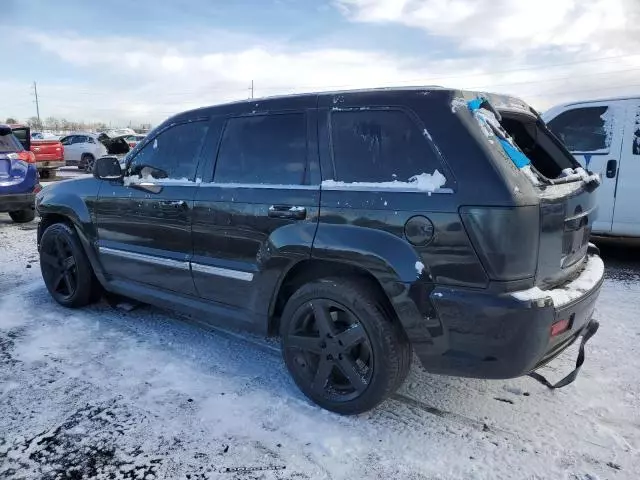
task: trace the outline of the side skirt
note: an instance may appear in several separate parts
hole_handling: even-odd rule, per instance
[[[104,286],[110,292],[142,302],[173,311],[187,316],[193,321],[207,328],[211,327],[246,331],[263,336],[267,336],[268,318],[250,311],[234,308],[223,304],[185,296],[176,293],[157,289],[133,282],[115,279],[107,282]]]

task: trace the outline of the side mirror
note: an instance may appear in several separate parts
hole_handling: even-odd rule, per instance
[[[107,156],[98,158],[95,162],[93,172],[94,177],[101,180],[121,180],[123,177],[123,172],[117,157]]]

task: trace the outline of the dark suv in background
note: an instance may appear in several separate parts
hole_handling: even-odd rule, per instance
[[[102,290],[177,310],[207,325],[241,328],[281,337],[284,361],[300,389],[320,406],[346,415],[371,409],[401,385],[408,372],[414,351],[427,370],[443,374],[487,378],[508,378],[524,375],[542,366],[595,324],[590,321],[603,276],[603,264],[588,239],[595,212],[595,194],[598,178],[583,170],[531,109],[517,99],[437,88],[405,88],[301,95],[240,102],[194,110],[172,117],[149,134],[129,155],[123,172],[115,158],[98,159],[93,176],[47,187],[36,199],[41,219],[38,238],[43,278],[52,296],[62,305],[79,308],[98,298]]]

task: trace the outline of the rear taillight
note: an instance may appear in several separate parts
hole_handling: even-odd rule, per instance
[[[464,225],[476,251],[490,279],[501,281],[506,281],[522,279],[534,276],[536,271],[538,256],[539,234],[539,208],[534,205],[524,207],[461,207],[460,212]]]
[[[551,325],[551,335],[549,336],[553,337],[557,336],[569,330],[571,322],[569,319],[565,319],[557,321]]]
[[[42,190],[42,186],[40,184],[36,184],[33,190],[33,193],[38,193]]]
[[[23,152],[18,152],[17,155],[18,159],[19,159],[28,163],[35,163],[35,156],[33,152],[29,151],[21,151]]]

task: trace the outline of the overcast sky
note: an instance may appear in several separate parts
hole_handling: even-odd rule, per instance
[[[256,97],[295,92],[377,86],[433,84],[510,93],[520,96],[540,110],[568,100],[640,93],[640,0],[244,0],[226,1],[204,0],[0,0],[0,30],[2,34],[0,89],[0,121],[11,115],[23,120],[35,114],[32,82],[37,80],[42,119],[51,115],[69,119],[121,123],[148,121],[155,123],[180,110],[248,97],[253,79]]]

